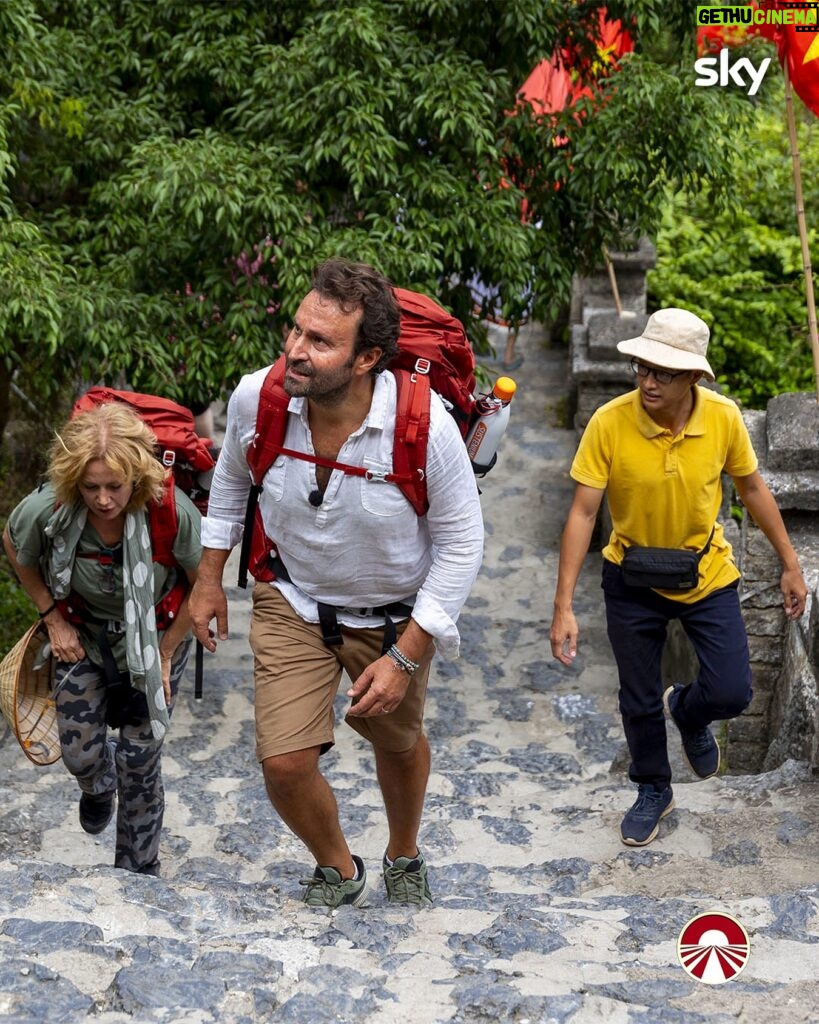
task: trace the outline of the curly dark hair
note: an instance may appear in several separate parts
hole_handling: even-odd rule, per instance
[[[382,355],[373,368],[373,373],[380,373],[398,352],[398,339],[400,327],[400,310],[390,281],[369,264],[355,263],[340,257],[333,257],[316,266],[312,276],[312,288],[322,296],[335,301],[346,314],[361,308],[362,315],[355,347],[355,355],[376,348],[382,349]]]

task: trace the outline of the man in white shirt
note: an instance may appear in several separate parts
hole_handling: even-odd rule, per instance
[[[255,656],[256,749],[271,802],[287,826],[304,842],[317,862],[314,875],[305,881],[304,903],[315,906],[361,905],[367,896],[366,870],[346,844],[333,791],[319,770],[319,756],[334,744],[333,701],[344,669],[353,681],[347,722],[372,744],[390,833],[382,866],[390,902],[431,904],[426,864],[416,844],[430,765],[429,745],[423,731],[423,707],[433,649],[455,658],[460,644],[456,621],[481,565],[483,526],[476,483],[460,433],[440,399],[432,393],[426,469],[429,514],[420,518],[396,485],[361,477],[282,454],[264,476],[259,506],[267,535],[275,541],[280,561],[275,582],[255,584],[250,641]],[[384,367],[397,350],[400,314],[390,282],[371,267],[333,258],[315,269],[312,289],[301,303],[285,345],[288,422],[283,447],[382,472],[391,471],[396,408],[396,379]],[[207,628],[215,615],[217,639],[227,639],[227,605],[221,578],[230,550],[240,541],[251,480],[245,455],[255,435],[259,391],[267,371],[245,375],[230,400],[225,440],[211,487],[208,515],[202,525],[203,556],[189,604],[195,634],[211,652],[217,647]],[[327,644],[318,607],[333,612],[343,644]],[[389,605],[397,639],[384,654],[385,611]]]

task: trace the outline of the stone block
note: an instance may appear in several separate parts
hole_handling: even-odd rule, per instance
[[[764,461],[767,451],[767,442],[766,425],[767,415],[764,410],[742,410],[742,415],[755,451],[760,461]]]
[[[768,725],[766,715],[744,714],[727,722],[727,734],[729,743],[737,742],[758,747],[761,757],[767,747]]]
[[[768,448],[766,465],[770,470],[803,472],[807,470],[819,470],[819,404],[816,393],[798,392],[778,395],[770,400],[767,407],[766,427]]]
[[[616,347],[618,342],[639,336],[647,323],[648,316],[624,311],[623,316],[614,311],[593,314],[587,318],[588,342],[588,354],[590,359],[601,360],[622,361],[628,367],[629,357],[619,352]]]
[[[802,760],[817,764],[819,725],[819,696],[817,692],[817,677],[805,646],[802,631],[797,624],[790,623],[786,633],[782,663],[782,672],[773,696],[770,715],[770,729],[771,741],[765,760],[766,770],[776,767],[788,759]]]
[[[636,249],[610,251],[609,256],[614,266],[616,272],[628,270],[633,271],[640,271],[644,274],[656,266],[657,258],[656,246],[645,235],[639,239]]]
[[[752,674],[752,682],[754,693],[750,711],[754,713],[767,714],[771,697],[775,691],[778,684],[779,669],[769,667],[759,669]]]
[[[778,641],[782,637],[785,621],[784,611],[776,612],[770,607],[749,606],[745,605],[743,609],[743,616],[750,643],[751,637],[761,640],[764,644],[770,642],[770,638],[774,638]],[[781,597],[777,588],[778,600],[776,604],[781,606]]]
[[[777,666],[781,664],[782,652],[782,644],[759,644],[754,646],[751,652],[751,668],[753,672],[772,666]],[[749,651],[751,646],[749,642]]]
[[[732,741],[729,736],[724,760],[725,774],[747,775],[756,774],[761,770],[764,759],[764,751],[759,745]]]

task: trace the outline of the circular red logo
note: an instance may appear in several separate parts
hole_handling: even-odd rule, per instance
[[[723,913],[711,912],[696,916],[681,930],[677,945],[678,957],[683,968],[690,976],[703,983],[714,985],[724,983],[735,978],[746,965],[750,951],[749,937],[744,927],[734,918]]]

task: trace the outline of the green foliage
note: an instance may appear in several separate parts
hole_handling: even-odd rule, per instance
[[[9,568],[4,558],[0,566],[0,608],[2,612],[0,619],[0,659],[8,652],[36,619],[36,610]]]
[[[693,20],[683,0],[611,1],[610,15],[634,20],[635,55],[578,117],[538,118],[515,102],[517,91],[537,62],[567,43],[589,58],[601,4],[528,0],[263,0],[229,3],[154,0],[6,0],[0,6],[0,35],[7,45],[0,68],[0,257],[15,254],[0,276],[0,357],[51,417],[59,411],[49,398],[70,382],[126,378],[132,385],[178,397],[205,397],[231,388],[243,371],[270,361],[317,260],[336,253],[376,264],[398,284],[429,291],[468,321],[472,302],[464,283],[476,275],[498,287],[506,315],[521,316],[524,291],[534,278],[534,316],[544,316],[567,299],[573,271],[598,261],[601,248],[655,227],[664,186],[719,189],[726,182],[732,142],[751,104],[683,87],[693,59]],[[520,218],[525,193],[528,219]]]
[[[674,195],[664,207],[663,220],[657,241],[658,263],[649,276],[650,300],[655,307],[681,305],[700,315],[713,330],[708,357],[724,390],[751,408],[764,408],[770,397],[784,392],[814,389],[814,371],[808,332],[805,281],[794,199],[793,168],[783,107],[759,108],[748,141],[735,165],[735,200],[729,209],[716,213],[705,195],[688,192]],[[807,214],[809,248],[816,254],[819,232],[815,227],[819,213],[819,133],[814,117],[799,124],[799,153]]]

